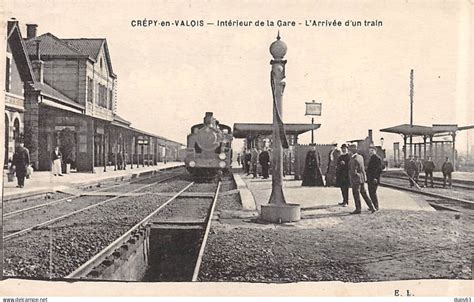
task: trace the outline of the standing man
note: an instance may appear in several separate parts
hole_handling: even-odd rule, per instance
[[[449,161],[449,157],[446,157],[445,161],[442,166],[443,180],[443,188],[447,187],[446,186],[446,179],[448,178],[449,183],[449,187],[452,188],[452,173],[454,170],[452,163]]]
[[[425,179],[425,187],[427,187],[428,180],[428,176],[430,178],[431,186],[432,189],[433,187],[433,172],[435,168],[435,165],[433,161],[431,156],[429,156],[427,162],[426,160],[424,165]]]
[[[259,161],[262,168],[262,175],[264,179],[268,179],[269,177],[269,166],[270,158],[269,153],[266,148],[259,154]]]
[[[420,173],[423,169],[423,165],[420,159],[416,156],[415,157],[415,168],[416,166],[415,172],[414,179],[417,184],[419,183],[419,175]]]
[[[239,152],[237,155],[237,161],[239,167],[241,164],[241,155]]]
[[[410,187],[413,187],[414,185],[414,180],[416,169],[415,161],[414,161],[412,156],[410,154],[409,159],[406,165],[406,173],[408,174],[410,183]]]
[[[23,188],[24,186],[24,181],[27,171],[27,167],[29,166],[30,162],[29,150],[28,149],[24,147],[24,143],[20,142],[18,147],[15,152],[13,156],[13,162],[12,160],[13,167],[15,171],[18,183],[17,187],[19,188]]]
[[[368,165],[367,172],[367,179],[369,195],[373,203],[375,209],[379,211],[379,207],[378,198],[376,192],[380,181],[380,177],[382,170],[382,161],[380,157],[376,154],[376,150],[374,146],[370,146],[369,150],[370,158]]]
[[[245,171],[248,177],[249,174],[250,176],[250,169],[251,155],[250,151],[247,149],[245,152],[244,158],[245,164]]]
[[[254,147],[253,146],[251,153],[251,157],[250,161],[252,174],[253,174],[253,178],[256,178],[257,176],[257,170],[258,156],[258,152],[256,148]]]
[[[341,149],[341,153],[337,159],[336,164],[336,183],[338,187],[340,187],[343,199],[343,201],[338,204],[344,207],[348,205],[349,191],[350,184],[349,173],[349,166],[350,156],[348,152],[347,144],[342,144]]]
[[[349,174],[351,186],[356,208],[355,212],[351,212],[351,214],[361,214],[361,206],[360,196],[361,194],[371,212],[372,213],[376,212],[375,211],[373,204],[365,189],[365,183],[367,179],[365,171],[364,163],[364,159],[361,155],[357,153],[358,151],[355,145],[351,145],[351,150],[353,153],[349,162]]]

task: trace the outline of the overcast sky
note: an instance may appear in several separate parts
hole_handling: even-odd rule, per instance
[[[220,20],[295,20],[297,27],[279,27],[282,39],[288,46],[283,118],[287,123],[307,123],[311,119],[304,116],[306,101],[316,100],[323,103],[322,116],[314,119],[322,125],[315,136],[318,143],[340,142],[365,137],[368,129],[373,129],[376,144],[383,135],[385,142],[384,147],[391,149],[392,142],[401,140],[399,135],[378,133],[379,129],[409,122],[409,69],[415,69],[414,123],[429,126],[434,123],[474,124],[472,106],[472,41],[468,37],[473,27],[470,1],[449,2],[373,1],[285,1],[202,1],[198,4],[190,1],[137,1],[125,2],[96,0],[92,1],[43,1],[6,0],[6,18],[15,17],[20,21],[22,32],[26,36],[25,23],[38,23],[38,34],[50,32],[61,38],[107,38],[114,70],[118,77],[118,113],[132,122],[134,127],[155,133],[184,143],[190,126],[201,121],[205,111],[212,111],[221,122],[232,126],[236,122],[271,122],[270,58],[269,46],[275,39],[278,27],[220,27],[206,24]],[[305,26],[306,20],[327,20],[382,20],[383,27],[321,27]],[[131,27],[131,20],[204,20],[204,27]],[[457,147],[461,151],[474,144],[474,140],[467,141],[467,133],[460,133]],[[300,142],[307,143],[311,139],[309,134],[302,136]]]

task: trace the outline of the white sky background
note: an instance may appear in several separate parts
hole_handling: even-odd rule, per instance
[[[304,24],[305,20],[383,20],[383,27],[336,28],[299,26],[280,28],[282,39],[288,45],[285,94],[283,101],[283,120],[289,123],[310,123],[310,117],[304,117],[305,102],[314,99],[323,103],[322,116],[314,119],[323,126],[314,133],[317,143],[341,142],[366,137],[369,128],[374,130],[374,140],[378,144],[381,136],[385,139],[384,147],[391,150],[393,141],[401,141],[401,137],[395,134],[379,133],[377,129],[409,123],[409,69],[415,69],[414,123],[429,126],[434,123],[474,124],[472,93],[472,5],[467,1],[427,2],[383,1],[213,1],[194,3],[190,1],[104,1],[10,1],[6,2],[6,18],[15,17],[20,21],[22,32],[26,37],[25,23],[38,23],[38,34],[50,32],[61,38],[107,38],[114,70],[118,77],[118,113],[132,122],[132,126],[185,143],[190,126],[201,122],[205,111],[212,111],[221,123],[232,125],[236,122],[271,122],[270,58],[269,46],[275,39],[278,27],[257,27],[243,28],[210,26],[198,27],[132,27],[129,22],[134,19],[183,20],[203,20],[210,23],[219,20],[294,20]],[[463,153],[474,141],[467,142],[468,130],[458,134],[457,148]],[[300,143],[309,143],[309,133],[300,137]]]

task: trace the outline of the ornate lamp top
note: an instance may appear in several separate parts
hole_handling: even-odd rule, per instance
[[[287,44],[280,40],[280,35],[278,30],[277,40],[273,42],[270,46],[270,52],[274,59],[283,59],[287,51]]]

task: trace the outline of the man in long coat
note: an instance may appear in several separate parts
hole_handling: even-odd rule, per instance
[[[435,165],[433,161],[431,156],[430,155],[423,165],[425,174],[425,187],[429,186],[428,185],[428,179],[430,179],[431,186],[433,189],[433,172],[435,168]]]
[[[27,173],[27,167],[29,166],[30,162],[29,149],[25,148],[23,142],[20,142],[19,146],[16,150],[13,156],[13,159],[12,164],[15,171],[18,183],[17,187],[22,188],[24,187],[24,180]]]
[[[409,177],[410,187],[413,187],[415,183],[414,181],[415,173],[416,175],[416,170],[417,168],[414,160],[412,156],[410,154],[408,161],[406,165],[406,173],[407,173]]]
[[[419,175],[422,170],[423,172],[423,164],[420,159],[416,156],[415,157],[415,168],[416,166],[414,177],[415,182],[418,184],[419,180]]]
[[[376,148],[371,146],[369,150],[370,155],[370,159],[368,164],[367,173],[367,179],[369,195],[373,203],[375,209],[379,211],[379,206],[378,199],[376,191],[380,182],[380,177],[382,170],[382,161],[380,157],[376,153]]]
[[[446,157],[445,161],[442,166],[441,171],[442,169],[443,179],[443,188],[447,187],[446,186],[446,181],[448,178],[449,185],[451,189],[452,185],[452,173],[454,170],[454,168],[452,164],[449,160],[449,157]]]
[[[352,190],[353,195],[356,208],[355,212],[351,212],[351,214],[361,214],[361,205],[360,194],[373,214],[375,211],[372,201],[368,195],[365,189],[365,183],[367,179],[365,171],[364,162],[363,158],[358,152],[357,148],[353,144],[352,148],[353,154],[351,157],[349,164],[349,173]]]
[[[257,171],[258,157],[259,153],[257,149],[254,147],[253,149],[252,147],[250,163],[251,167],[251,171],[253,175],[253,178],[256,178],[257,176]]]
[[[337,159],[336,166],[336,183],[338,187],[340,187],[343,199],[343,201],[338,205],[344,206],[348,206],[349,196],[349,189],[350,185],[349,172],[349,168],[350,154],[348,153],[348,149],[346,144],[342,144],[341,149],[341,153]]]
[[[249,150],[246,150],[244,156],[245,169],[244,170],[247,175],[247,177],[250,173],[250,166],[251,158],[251,154]]]
[[[270,158],[269,153],[265,148],[259,155],[259,162],[262,168],[262,175],[264,179],[268,179],[269,177],[269,166]]]

